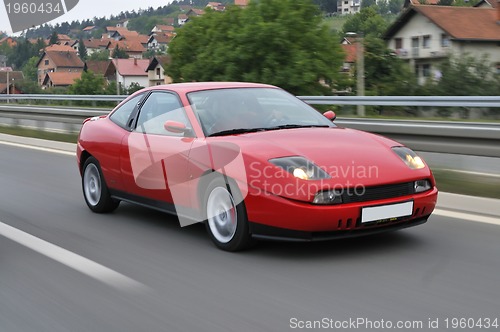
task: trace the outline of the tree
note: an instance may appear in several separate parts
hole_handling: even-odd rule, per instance
[[[317,94],[332,91],[319,84],[320,80],[335,82],[339,74],[339,69],[343,60],[343,54],[336,38],[330,35],[319,14],[319,9],[309,0],[261,0],[251,2],[245,10],[230,5],[225,12],[207,11],[203,16],[195,18],[183,27],[170,44],[168,53],[173,57],[166,73],[176,81],[240,81],[263,82],[279,86],[295,94]]]
[[[80,38],[79,43],[78,49],[80,58],[85,61],[87,58],[88,57],[87,50],[84,43],[82,38]]]
[[[98,95],[104,93],[105,84],[105,80],[103,76],[94,74],[92,71],[84,71],[79,79],[75,80],[74,84],[70,86],[68,90],[70,94],[79,95]]]
[[[365,8],[372,7],[377,5],[377,1],[375,0],[362,0],[361,3],[361,8]]]
[[[35,82],[37,82],[38,79],[37,74],[38,69],[37,66],[36,66],[39,60],[39,57],[35,56],[33,56],[28,60],[22,68],[22,70],[25,79]]]
[[[389,8],[389,12],[393,14],[397,14],[400,13],[403,7],[404,1],[402,0],[389,0],[388,3]]]
[[[58,34],[56,30],[54,30],[51,35],[49,39],[49,45],[57,44],[59,40],[58,39]]]
[[[418,86],[415,75],[411,71],[408,65],[401,60],[386,47],[385,43],[382,39],[371,36],[364,39],[365,57],[365,86],[368,95],[415,95],[415,90]]]
[[[100,61],[104,61],[109,59],[110,58],[110,54],[109,50],[102,50],[100,51],[96,51],[91,54],[87,56],[87,60]]]
[[[129,95],[144,88],[144,87],[140,85],[140,84],[136,82],[132,82],[128,88],[127,90],[126,88],[126,93],[124,93]]]
[[[23,67],[29,59],[35,56],[39,57],[39,50],[36,45],[31,44],[28,40],[23,39],[19,39],[16,46],[13,47],[12,51],[8,55],[8,62],[15,68],[23,68]]]
[[[440,77],[433,82],[434,88],[433,90],[436,95],[453,95],[474,96],[497,95],[500,90],[500,76],[492,73],[493,66],[487,57],[475,58],[469,55],[448,58],[442,62],[439,68],[440,72]]]
[[[114,58],[124,59],[128,59],[129,57],[129,56],[124,49],[121,48],[117,45],[116,45],[113,51],[112,56]]]
[[[348,32],[354,32],[360,34],[364,36],[370,36],[381,37],[386,30],[388,26],[388,24],[381,15],[377,13],[376,7],[369,7],[367,8],[362,8],[360,12],[350,16],[346,21],[343,26],[343,30],[344,34]]]

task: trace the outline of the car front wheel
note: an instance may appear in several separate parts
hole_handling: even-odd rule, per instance
[[[93,212],[100,213],[104,213],[111,212],[117,208],[119,204],[119,201],[115,200],[111,197],[107,186],[104,180],[98,161],[93,157],[89,157],[86,161],[83,167],[82,187],[85,200],[88,206]]]
[[[228,251],[237,251],[248,248],[252,241],[249,229],[245,206],[240,193],[236,185],[231,185],[221,176],[212,180],[208,185],[205,197],[206,227],[210,237],[216,246],[221,249]]]

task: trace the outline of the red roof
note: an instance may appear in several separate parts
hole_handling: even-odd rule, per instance
[[[48,51],[46,50],[44,54],[51,59],[56,67],[75,68],[82,69],[84,68],[84,64],[82,60],[78,56],[75,50],[71,51]],[[37,66],[44,57],[43,55],[38,62]]]
[[[76,50],[72,47],[68,45],[53,44],[53,45],[48,46],[45,48],[45,52],[76,52]]]
[[[357,54],[357,44],[342,44],[341,46],[344,51],[346,55],[345,58],[345,62],[352,63],[356,62]]]
[[[464,40],[493,40],[500,41],[500,26],[497,22],[497,10],[492,8],[461,7],[451,6],[422,6],[414,6],[415,10],[428,18],[435,24],[450,35],[452,38]]]
[[[58,86],[65,86],[72,85],[75,81],[77,79],[81,78],[82,72],[48,72],[44,80],[44,85],[47,85],[49,80],[51,81],[53,85]]]
[[[112,59],[113,63],[118,70],[119,74],[122,76],[146,76],[148,75],[146,71],[149,65],[150,59]]]
[[[434,5],[430,6],[422,5],[412,6],[401,14],[396,21],[392,24],[384,35],[384,39],[389,39],[397,33],[412,17],[418,13],[422,15],[449,35],[454,39],[458,40],[483,41],[500,41],[500,24],[497,24],[498,16],[497,9],[493,8],[479,7],[470,7],[440,6]]]
[[[247,6],[248,4],[248,0],[235,0],[234,3],[235,5],[240,6]]]
[[[139,40],[135,39],[131,40],[111,41],[111,43],[109,47],[109,49],[113,50],[118,45],[119,48],[125,50],[125,52],[137,53],[141,53],[146,51],[143,45]]]

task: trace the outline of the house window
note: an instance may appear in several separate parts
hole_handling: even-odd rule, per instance
[[[444,34],[442,34],[441,37],[441,46],[444,47],[449,47],[450,45],[450,40],[448,35]]]
[[[348,1],[344,1],[344,5],[348,5]]]
[[[412,55],[415,57],[419,56],[419,38],[417,37],[413,37],[412,40]]]
[[[403,39],[401,38],[395,38],[395,48],[398,49],[402,49],[403,47]]]
[[[431,68],[430,64],[423,64],[422,67],[422,76],[427,78],[431,76]]]
[[[430,48],[431,37],[430,35],[427,35],[423,36],[423,48]]]
[[[44,65],[49,65],[49,60],[46,59],[44,62]]]
[[[160,68],[156,68],[156,74],[159,78],[161,75],[161,69]]]

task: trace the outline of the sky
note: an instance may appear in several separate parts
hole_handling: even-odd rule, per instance
[[[78,4],[69,12],[48,23],[54,25],[57,23],[69,22],[76,20],[92,19],[94,17],[108,17],[111,15],[117,15],[121,12],[144,9],[151,7],[155,8],[166,5],[172,1],[170,0],[89,0],[79,0]],[[1,4],[0,5],[0,31],[7,32],[10,36],[12,33],[5,6],[4,5],[4,1],[0,0]],[[40,3],[40,1],[33,0],[33,2]]]

